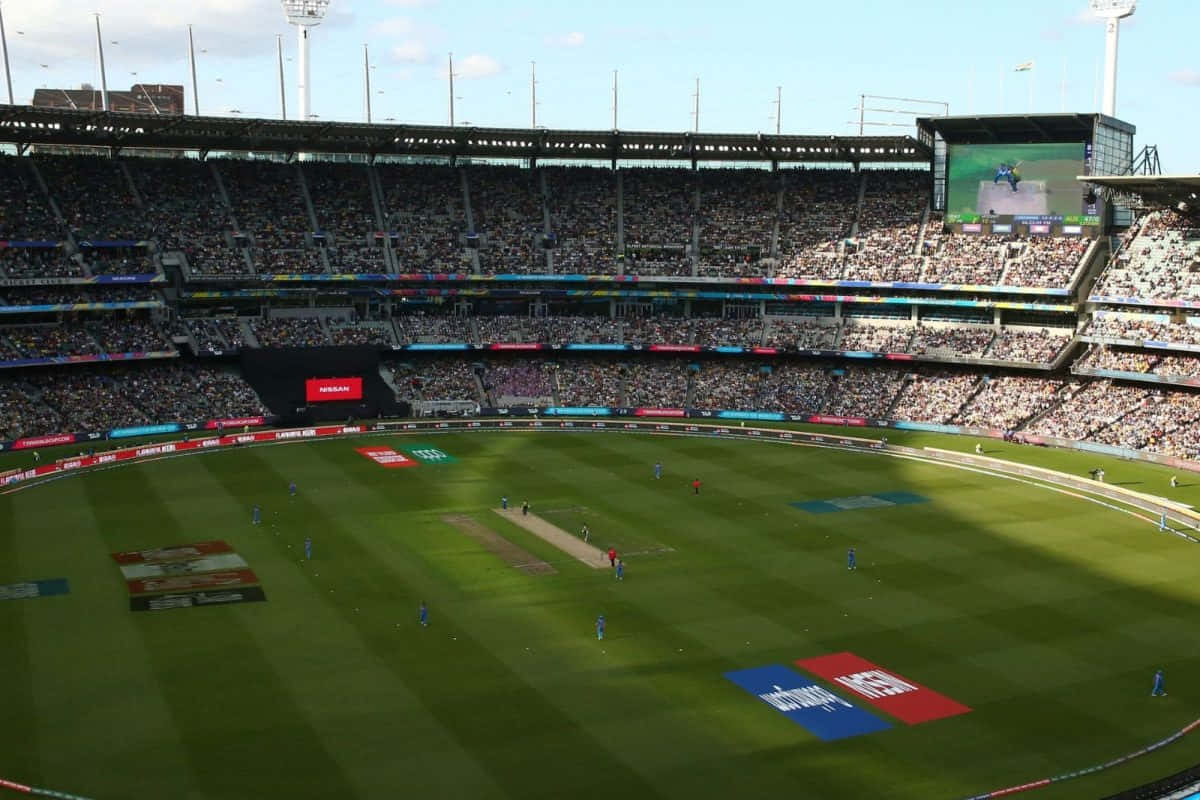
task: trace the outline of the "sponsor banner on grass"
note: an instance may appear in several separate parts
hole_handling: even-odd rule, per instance
[[[781,664],[724,673],[726,678],[823,740],[830,741],[878,731],[892,727],[888,722],[857,707],[802,675]]]
[[[417,466],[418,462],[406,457],[390,447],[382,446],[355,447],[355,451],[385,468],[401,468]]]
[[[224,588],[259,584],[259,579],[251,569],[240,569],[195,575],[174,576],[127,581],[128,592],[132,595],[187,591],[191,590]]]
[[[911,725],[971,712],[970,708],[934,691],[902,677],[852,653],[844,652],[819,657],[795,661],[799,667],[846,689],[883,711]]]
[[[252,586],[225,590],[200,591],[134,596],[130,598],[130,611],[150,611],[220,605],[249,602],[261,602],[267,600],[262,587]]]
[[[235,553],[225,553],[184,561],[175,561],[164,563],[141,563],[127,564],[120,567],[122,574],[127,581],[140,579],[214,572],[238,569],[248,567],[248,564],[243,557]]]
[[[59,578],[0,585],[0,600],[30,599],[47,596],[69,594],[69,585],[67,579]]]
[[[424,463],[444,464],[457,462],[456,459],[438,448],[428,444],[416,444],[404,447],[405,452]]]
[[[233,552],[232,547],[223,540],[213,540],[196,543],[113,553],[112,558],[119,564],[150,563],[164,563],[174,561],[194,559],[208,555]]]

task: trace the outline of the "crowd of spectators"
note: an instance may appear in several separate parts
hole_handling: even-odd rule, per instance
[[[1031,433],[1075,440],[1093,439],[1093,434],[1118,420],[1152,394],[1143,387],[1118,384],[1108,380],[1097,380],[1086,383],[1073,382],[1067,398],[1059,405],[1028,428]]]
[[[22,380],[7,380],[0,383],[0,439],[9,440],[66,431],[67,426],[56,411],[40,401],[40,393]]]
[[[312,161],[304,164],[302,171],[318,224],[318,230],[332,237],[334,244],[339,247],[355,248],[365,245],[373,234],[381,229],[375,213],[371,192],[369,168],[363,164]]]
[[[307,207],[301,188],[300,166],[274,161],[260,160],[228,159],[216,162],[216,167],[223,181],[239,231],[249,236],[254,246],[264,250],[295,250],[306,246],[306,232],[311,232],[313,227],[307,213]]]
[[[232,229],[229,218],[229,210],[222,199],[209,163],[189,158],[133,158],[125,161],[144,205],[143,211],[148,237],[155,239],[161,251],[182,251],[186,255],[190,269],[198,274],[234,274],[246,271],[245,263],[239,252],[231,251],[226,237]]]
[[[1000,283],[1006,286],[1066,288],[1091,244],[1091,239],[1077,236],[1071,237],[1034,236],[1025,238],[1018,238],[1009,245],[1008,254],[1009,258]]]
[[[762,345],[764,325],[763,319],[758,317],[746,318],[701,318],[692,319],[692,339],[694,344],[702,346],[728,346],[757,347]]]
[[[485,237],[479,253],[481,271],[488,274],[509,273],[543,274],[547,272],[546,253],[540,242],[545,230],[544,206],[540,176],[537,171],[503,166],[473,166],[466,171],[470,189],[471,209],[476,232]]]
[[[574,407],[591,406],[617,407],[626,405],[623,392],[625,368],[620,362],[605,360],[576,359],[563,359],[555,373],[556,393],[561,405]]]
[[[55,278],[84,277],[84,269],[79,259],[66,256],[63,250],[57,247],[49,248],[35,248],[8,247],[0,249],[0,275],[10,278]]]
[[[472,367],[468,362],[463,360],[449,361],[429,361],[414,366],[409,370],[407,379],[411,381],[419,394],[418,399],[430,401],[467,401],[477,403],[481,400],[477,380]]]
[[[551,167],[542,169],[548,187],[552,234],[555,246],[552,252],[555,272],[562,274],[611,274],[615,273],[617,200],[615,173],[608,169],[591,167]]]
[[[502,407],[519,403],[533,402],[539,405],[553,400],[553,386],[552,373],[548,362],[540,361],[518,360],[489,363],[483,376],[484,387],[493,402]]]
[[[693,373],[691,407],[708,410],[758,410],[760,403],[760,397],[766,376],[760,365],[727,361],[710,361],[699,365],[699,370]]]
[[[684,407],[688,394],[690,373],[684,363],[674,360],[651,359],[629,361],[626,372],[625,402],[632,407],[664,407],[677,408]]]
[[[563,316],[530,317],[526,321],[525,330],[528,331],[529,341],[557,344],[568,343],[618,343],[620,337],[621,327],[619,323],[604,316]]]
[[[639,345],[662,344],[684,345],[691,344],[690,319],[660,315],[648,317],[626,317],[623,321],[623,333],[624,343]]]
[[[458,170],[447,166],[386,164],[375,166],[384,194],[385,227],[391,236],[399,273],[431,272],[460,272],[470,264],[461,238],[467,230],[462,181]]]
[[[391,347],[394,343],[390,327],[383,323],[377,322],[347,322],[343,323],[330,323],[329,328],[330,339],[333,345],[372,345],[382,347]]]
[[[860,175],[849,170],[796,169],[782,172],[784,184],[783,213],[780,221],[779,256],[775,276],[792,278],[839,279],[842,271],[841,249],[854,221],[860,185]]]
[[[100,368],[88,366],[41,371],[27,375],[18,383],[0,385],[0,428],[6,438],[78,431],[107,431],[116,428],[175,421],[205,421],[211,419],[265,415],[267,411],[253,390],[235,371],[192,365],[154,363]]]
[[[1175,211],[1163,210],[1149,213],[1141,218],[1125,233],[1123,245],[1102,274],[1091,295],[1102,297],[1131,297],[1160,300],[1175,299],[1200,300],[1200,227],[1192,220]]]
[[[762,169],[706,169],[698,173],[700,188],[700,212],[701,274],[742,275],[761,274],[761,268],[748,255],[756,250],[761,259],[770,255],[782,184],[778,174]]]
[[[82,253],[83,259],[89,271],[94,275],[152,275],[159,272],[149,252],[143,247],[108,247],[104,248],[83,248]]]
[[[98,354],[102,352],[100,344],[94,339],[88,329],[77,323],[54,323],[0,328],[0,352],[5,360]]]
[[[330,264],[330,271],[335,274],[384,274],[390,271],[387,264],[385,247],[381,245],[367,245],[339,244],[335,247],[328,247],[325,252]]]
[[[65,236],[26,159],[0,154],[0,240],[31,241],[61,241]]]
[[[759,388],[759,404],[762,410],[775,411],[790,414],[812,414],[822,412],[833,386],[833,377],[828,367],[817,365],[795,364],[778,364],[773,367],[768,375],[762,376]]]
[[[1016,429],[1023,423],[1049,408],[1058,400],[1064,385],[1061,381],[1038,377],[1014,376],[985,376],[978,391],[951,421],[961,425],[997,429],[1007,431]]]
[[[148,238],[149,230],[142,214],[142,208],[123,169],[121,160],[97,156],[67,156],[38,154],[32,157],[76,240],[115,240],[136,241]]]
[[[895,281],[915,282],[921,277],[922,264],[917,249],[923,217],[929,205],[929,182],[927,174],[913,170],[864,170],[863,202],[858,215],[856,233],[846,255],[843,277],[848,280]]]
[[[838,345],[838,350],[880,353],[910,353],[910,342],[913,338],[915,329],[911,325],[895,326],[887,326],[859,323],[844,325]]]
[[[1167,322],[1164,318],[1144,316],[1117,316],[1113,314],[1095,313],[1083,331],[1084,335],[1113,340],[1142,341],[1146,340],[1182,344],[1200,344],[1200,324],[1192,324],[1191,319],[1185,324]]]
[[[870,418],[885,418],[904,381],[904,373],[894,370],[849,366],[834,377],[833,386],[823,411],[828,414],[842,416],[858,416]]]
[[[457,315],[419,311],[413,311],[402,314],[393,315],[392,321],[397,333],[397,341],[401,344],[424,343],[455,343],[472,342],[476,339],[472,329],[472,318]]]
[[[917,355],[966,358],[981,357],[993,339],[994,333],[991,327],[976,326],[966,327],[933,327],[926,325],[917,325],[912,339],[906,352]]]
[[[950,422],[961,410],[979,381],[981,376],[972,373],[920,372],[912,374],[901,390],[890,415],[893,419],[928,422],[943,424]]]
[[[1200,356],[1189,354],[1168,354],[1161,351],[1148,351],[1135,348],[1115,346],[1094,345],[1074,364],[1076,368],[1092,370],[1105,370],[1151,374],[1169,378],[1187,378],[1200,377]]]
[[[261,347],[315,347],[331,344],[320,319],[315,317],[253,319],[250,324],[256,339]]]
[[[986,358],[997,360],[1043,364],[1051,363],[1071,341],[1071,331],[1067,329],[1042,329],[1014,328],[1005,326],[999,330],[985,354]]]
[[[944,234],[931,246],[935,248],[926,259],[923,280],[930,283],[998,285],[1004,269],[1010,236],[991,234]]]
[[[692,243],[692,223],[695,216],[697,184],[696,174],[685,168],[636,168],[622,171],[624,211],[624,234],[627,247],[672,245],[686,247]]]
[[[813,320],[775,317],[767,317],[765,326],[764,343],[767,347],[831,350],[835,347],[839,331],[838,326]]]

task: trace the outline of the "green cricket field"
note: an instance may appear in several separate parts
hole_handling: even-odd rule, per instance
[[[68,592],[0,601],[0,778],[101,800],[189,800],[337,798],[873,798],[953,800],[1100,764],[1160,740],[1197,719],[1199,547],[1132,515],[1043,487],[916,460],[764,442],[610,433],[507,432],[372,436],[223,450],[85,472],[0,496],[0,585],[65,579]],[[1030,798],[1097,797],[1195,765],[1198,741],[1188,738],[1124,765],[1033,791]],[[902,688],[873,698],[795,662],[848,653],[885,671]],[[496,510],[503,496],[544,524],[621,554],[623,581]],[[224,590],[173,595],[210,562],[260,587],[266,602],[203,602]],[[1171,491],[1163,468],[1108,460],[1108,481],[1191,503],[1200,499],[1198,479]],[[993,454],[1081,474],[1101,458],[989,442]],[[797,676],[775,703],[730,678],[768,667]],[[182,561],[147,550],[222,541],[229,552]],[[890,439],[969,450],[973,440],[888,433]],[[965,709],[912,722],[930,696]],[[358,450],[390,447],[416,464],[402,469]],[[1154,671],[1165,670],[1167,697],[1149,697]]]

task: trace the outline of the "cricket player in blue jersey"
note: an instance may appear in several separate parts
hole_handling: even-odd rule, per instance
[[[428,609],[425,602],[421,600],[419,608],[419,623],[423,626],[428,626]]]
[[[1158,669],[1155,674],[1151,696],[1166,696],[1164,675],[1162,669]]]
[[[291,497],[295,497],[297,492],[297,488],[296,483],[293,481],[289,483],[289,494]]]
[[[847,566],[848,570],[856,570],[856,557],[855,548],[851,547],[847,553]]]
[[[663,472],[663,468],[661,463],[655,463],[654,468],[654,475],[656,479],[661,479]]]
[[[624,570],[623,565],[623,561],[618,560],[616,567],[616,579],[619,581],[623,581],[623,576]]]
[[[603,615],[600,615],[597,619],[596,624],[597,640],[604,640],[605,628],[605,619]]]
[[[257,525],[261,524],[261,510],[259,506],[255,505],[252,511],[252,524]]]
[[[312,542],[311,537],[306,537],[304,541],[305,556],[307,560],[311,560],[312,556]]]

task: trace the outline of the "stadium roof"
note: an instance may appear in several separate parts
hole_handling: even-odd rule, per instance
[[[1062,114],[1036,114],[1014,115],[929,117],[916,120],[921,131],[937,132],[947,143],[966,144],[1004,144],[1034,142],[1071,142],[1091,140],[1097,119],[1106,125],[1124,130],[1131,134],[1136,132],[1134,125],[1098,114]]]
[[[1148,175],[1096,176],[1079,176],[1078,180],[1101,188],[1111,195],[1133,195],[1139,197],[1148,205],[1200,213],[1200,175],[1188,176]]]
[[[431,126],[384,123],[310,122],[41,108],[14,106],[0,108],[0,140],[23,147],[43,145],[219,151],[295,152],[381,155],[620,160],[835,162],[931,162],[931,149],[913,136],[815,136],[524,129]]]

